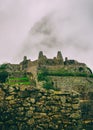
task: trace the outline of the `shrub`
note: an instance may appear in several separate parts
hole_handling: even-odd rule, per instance
[[[7,78],[8,78],[8,72],[4,71],[3,71],[1,72],[0,73],[0,81],[1,83],[5,83]]]
[[[1,70],[6,69],[7,65],[8,64],[2,64],[0,67]]]
[[[45,82],[43,85],[43,89],[44,88],[48,90],[51,89],[55,90],[55,87],[54,89],[53,85],[51,81],[47,81],[49,82]]]
[[[48,70],[44,67],[39,70],[37,75],[38,81],[41,81],[46,80],[46,76],[48,75]]]
[[[51,89],[56,90],[56,88],[55,88],[53,83],[51,79],[48,77],[47,76],[43,85],[43,89],[44,88],[48,90]]]
[[[93,74],[91,74],[90,77],[93,78]]]

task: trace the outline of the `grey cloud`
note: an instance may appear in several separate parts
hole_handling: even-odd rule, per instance
[[[55,54],[58,50],[62,50],[64,56],[68,56],[71,58],[75,58],[80,61],[85,62],[90,66],[92,67],[93,65],[92,59],[93,43],[92,45],[93,39],[92,37],[93,33],[93,1],[91,0],[59,0],[7,0],[0,0],[0,46],[1,44],[0,53],[0,58],[2,62],[6,60],[13,62],[20,61],[24,55],[27,55],[29,58],[33,59],[37,58],[38,52],[38,51],[42,50],[49,56],[54,56]],[[7,45],[8,47],[5,46]]]
[[[92,28],[92,22],[90,25],[91,20],[92,19],[87,16],[89,16],[91,11],[90,10],[89,6],[93,3],[88,2],[87,0],[82,2],[79,0],[80,1],[74,0],[69,1],[66,1],[67,6],[65,6],[65,8],[60,9],[62,8],[57,9],[50,15],[48,15],[35,24],[34,25],[29,34],[28,35],[27,40],[25,44],[25,52],[24,54],[28,53],[28,55],[28,57],[31,53],[29,50],[31,50],[31,48],[36,48],[38,49],[34,49],[36,54],[37,54],[36,52],[40,50],[40,49],[45,51],[48,55],[48,52],[51,56],[53,52],[54,55],[54,51],[58,49],[63,50],[64,54],[66,51],[68,55],[72,55],[72,57],[82,61],[82,63],[86,56],[86,61],[91,63],[91,61],[88,61],[87,55],[92,58],[91,53],[90,55],[91,50],[93,50],[92,40],[92,36],[91,34],[93,33]],[[26,46],[29,46],[29,49],[28,48],[26,52]],[[34,37],[38,40],[32,40],[33,38]],[[61,3],[64,2],[63,0]],[[79,56],[78,54],[79,52]],[[81,53],[81,57],[80,55]],[[62,12],[63,11],[65,12]],[[29,53],[30,52],[30,54]]]

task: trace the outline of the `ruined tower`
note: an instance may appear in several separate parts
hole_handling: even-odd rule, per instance
[[[21,70],[26,71],[28,67],[28,65],[30,61],[30,60],[27,59],[27,56],[25,56],[24,55],[23,60],[20,64],[20,66]]]
[[[42,51],[39,52],[38,61],[38,67],[40,67],[44,65],[46,65],[46,61],[47,59],[45,55],[44,56]]]
[[[43,52],[41,50],[39,53],[38,59],[44,58],[43,57]]]
[[[64,64],[64,61],[60,50],[59,52],[58,50],[57,55],[57,60],[58,64]]]

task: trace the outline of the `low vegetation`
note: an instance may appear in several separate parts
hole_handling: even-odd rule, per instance
[[[42,68],[44,69],[39,70],[38,75],[38,81],[41,81],[46,80],[47,75],[48,76],[71,76],[84,77],[89,77],[93,78],[93,74],[90,74],[83,72],[72,71],[63,69],[53,70],[49,70]]]
[[[7,64],[4,64],[0,65],[0,70],[5,70],[7,68]]]
[[[7,71],[4,71],[0,72],[0,81],[1,83],[5,83],[8,77],[8,72]]]
[[[29,85],[32,83],[30,82],[28,77],[18,77],[20,78],[14,77],[9,77],[7,81],[8,84],[12,85],[17,84],[22,85],[20,84]]]

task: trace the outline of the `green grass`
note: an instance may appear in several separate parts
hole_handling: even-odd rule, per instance
[[[17,84],[22,85],[30,85],[32,83],[30,82],[28,77],[20,77],[22,78],[14,77],[10,77],[7,82],[8,83],[11,85]]]
[[[30,85],[32,83],[30,82],[10,82],[9,85],[17,85],[15,84],[22,85]]]
[[[93,78],[93,74],[82,73],[76,72],[63,72],[65,73],[57,72],[50,72],[46,75],[49,76],[71,76],[84,77],[89,77]]]
[[[29,79],[28,77],[20,77],[22,78],[15,77],[11,77],[7,80],[6,84],[7,83],[10,85],[17,85],[15,84],[22,85],[31,85],[36,86],[36,81],[34,79],[30,80]]]
[[[88,74],[85,72],[76,72],[69,70],[63,69],[60,69],[56,70],[51,70],[43,71],[39,71],[38,76],[38,81],[42,81],[47,79],[45,78],[48,76],[71,76],[84,77],[89,77],[93,78],[93,74]]]
[[[11,77],[10,79],[9,77],[9,81],[24,81],[22,82],[26,81],[29,81],[28,77],[23,77],[19,78],[15,77]]]

